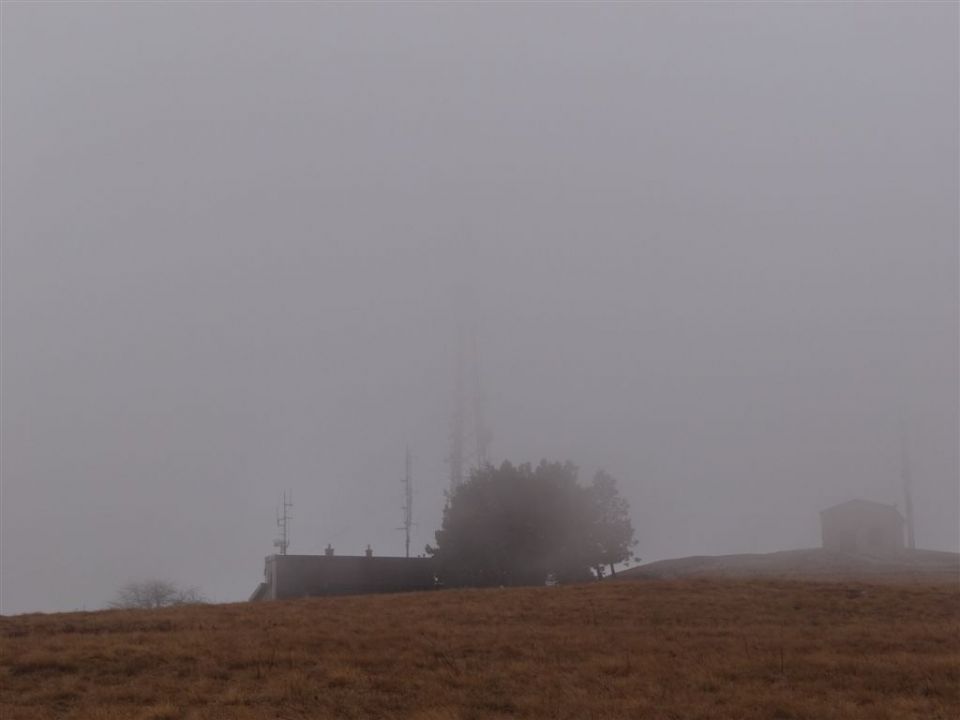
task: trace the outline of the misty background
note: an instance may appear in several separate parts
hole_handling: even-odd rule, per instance
[[[955,3],[721,4],[245,4],[241,3],[3,3],[2,36],[2,613],[101,608],[124,581],[160,577],[199,587],[215,601],[244,600],[261,579],[282,490],[294,492],[291,553],[318,554],[329,541],[340,554],[399,554],[404,444],[414,452],[415,550],[433,541],[444,503],[458,317],[475,317],[493,461],[573,460],[586,480],[601,466],[618,478],[631,507],[643,561],[694,554],[761,552],[819,545],[819,510],[854,496],[902,505],[898,415],[907,429],[919,547],[958,551],[958,191],[958,7]]]

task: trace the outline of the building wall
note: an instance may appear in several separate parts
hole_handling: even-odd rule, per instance
[[[823,518],[821,523],[822,527],[822,544],[823,548],[839,552],[848,552],[853,553],[857,552],[856,530],[849,524],[829,518]]]
[[[904,550],[903,519],[894,507],[864,501],[859,503],[849,503],[827,509],[821,513],[822,543],[824,548],[836,551],[863,554],[887,554]]]
[[[266,590],[259,595],[265,599],[279,599],[309,596],[398,592],[434,589],[435,583],[432,558],[344,556],[274,555],[266,558],[265,567],[265,578]]]

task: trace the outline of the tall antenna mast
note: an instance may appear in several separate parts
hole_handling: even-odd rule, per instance
[[[289,538],[289,525],[292,518],[290,511],[293,505],[292,500],[292,490],[289,494],[284,490],[282,501],[282,510],[277,508],[277,525],[280,529],[280,538],[274,540],[274,546],[279,548],[279,555],[286,555],[290,543]]]
[[[912,476],[910,471],[908,438],[902,413],[899,419],[901,478],[904,493],[907,546],[911,550],[916,549],[912,494]]]
[[[465,481],[468,467],[484,468],[489,462],[490,434],[485,422],[476,323],[472,322],[469,328],[469,339],[462,321],[457,327],[457,346],[456,350],[454,411],[451,431],[450,472],[450,493],[454,491]],[[467,392],[466,387],[468,373],[471,377],[472,390],[469,402],[472,414],[469,423],[467,417]]]
[[[405,557],[410,558],[410,551],[411,529],[413,525],[413,499],[412,476],[411,472],[412,460],[409,446],[407,446],[405,456],[405,475],[402,481],[404,485],[403,526],[401,529],[405,531]]]
[[[471,333],[473,377],[474,382],[473,395],[474,429],[476,448],[476,466],[481,469],[488,464],[488,452],[490,440],[490,436],[485,424],[484,415],[483,398],[480,369],[476,323],[474,322]]]
[[[456,353],[454,399],[454,411],[451,432],[451,446],[450,455],[448,459],[450,464],[450,495],[464,482],[464,428],[465,424],[464,391],[464,347],[463,328],[461,323],[457,330],[457,344]]]

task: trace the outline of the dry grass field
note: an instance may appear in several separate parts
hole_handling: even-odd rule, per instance
[[[618,582],[569,587],[461,591],[189,607],[157,611],[115,611],[0,618],[0,716],[5,720],[52,718],[108,720],[202,718],[238,720],[257,718],[633,718],[854,719],[915,718],[952,720],[960,716],[960,593],[956,584],[864,584],[729,580]]]

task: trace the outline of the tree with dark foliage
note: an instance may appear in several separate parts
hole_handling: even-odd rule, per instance
[[[441,528],[436,534],[436,547],[427,546],[427,552],[436,558],[439,578],[446,586],[539,585],[552,578],[560,582],[584,581],[602,575],[601,566],[629,559],[634,541],[626,501],[619,497],[613,477],[599,472],[591,487],[582,487],[577,483],[578,468],[571,463],[542,462],[534,468],[529,463],[516,466],[506,462],[498,468],[487,466],[473,473],[470,479],[449,496]]]
[[[616,575],[615,564],[629,559],[633,554],[632,548],[636,545],[632,524],[629,513],[629,504],[618,492],[615,478],[601,469],[595,474],[592,485],[587,489],[593,513],[593,524],[591,538],[594,544],[595,557],[600,561],[595,567],[598,576],[602,578],[604,565],[609,565],[612,576]]]

